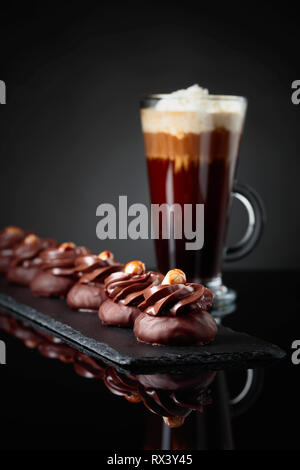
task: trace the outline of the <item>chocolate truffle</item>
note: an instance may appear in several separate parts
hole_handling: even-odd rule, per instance
[[[23,241],[14,248],[12,258],[11,264],[6,274],[6,277],[9,282],[27,286],[31,282],[38,272],[42,262],[38,255],[42,251],[48,248],[57,246],[57,242],[52,239],[42,239],[34,234],[30,234],[25,237]]]
[[[210,290],[200,284],[190,283],[186,283],[185,274],[180,270],[173,270],[168,272],[161,284],[157,285],[151,286],[144,291],[144,302],[139,304],[139,309],[143,311],[136,320],[134,326],[134,333],[139,341],[156,345],[184,346],[191,345],[202,345],[212,342],[217,333],[217,326],[213,317],[206,310],[212,307],[213,296]]]
[[[75,262],[76,258],[90,254],[90,252],[87,248],[77,246],[71,242],[67,242],[60,245],[56,248],[49,248],[41,252],[39,256],[42,262],[40,271],[38,273],[30,283],[30,287],[34,295],[42,297],[64,297],[76,281],[76,277],[74,275]]]
[[[8,269],[10,265],[11,261],[13,257],[13,250],[14,246],[22,241],[28,232],[26,232],[20,228],[14,226],[10,226],[0,231],[0,272],[1,274],[5,273]]]
[[[97,312],[100,306],[106,299],[104,283],[106,278],[111,274],[118,271],[122,271],[123,267],[121,264],[114,261],[114,257],[112,253],[108,251],[104,251],[97,256],[93,255],[80,258],[80,261],[74,269],[74,273],[77,273],[80,279],[70,290],[67,295],[67,303],[70,308],[81,311],[93,311]]]
[[[137,305],[144,300],[143,291],[148,287],[160,283],[163,277],[161,274],[151,271],[146,271],[144,263],[137,260],[129,262],[125,267],[124,271],[111,274],[105,281],[106,294],[109,298],[99,307],[99,317],[103,324],[124,327],[132,327],[136,318],[141,312]]]

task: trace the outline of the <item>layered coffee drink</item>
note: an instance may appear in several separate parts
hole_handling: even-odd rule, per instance
[[[194,215],[198,204],[204,204],[204,244],[200,250],[187,250],[184,232],[181,239],[170,236],[168,240],[162,237],[161,226],[159,228],[160,237],[155,240],[158,269],[164,273],[177,266],[187,273],[189,281],[205,281],[217,277],[221,271],[222,256],[231,194],[236,171],[239,148],[246,106],[245,98],[227,96],[211,95],[197,84],[189,88],[166,95],[153,95],[143,100],[141,107],[141,116],[148,170],[151,200],[151,204],[180,204],[183,213],[185,204],[191,204]]]

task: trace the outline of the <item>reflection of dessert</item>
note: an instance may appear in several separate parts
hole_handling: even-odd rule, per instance
[[[13,247],[22,241],[28,232],[25,231],[18,227],[13,226],[9,226],[0,231],[0,273],[5,273],[9,267],[11,260],[13,256]]]
[[[104,371],[107,366],[103,363],[95,360],[89,356],[85,354],[77,352],[76,356],[76,360],[74,362],[74,369],[76,373],[82,377],[87,378],[98,378],[103,379]]]
[[[165,423],[168,427],[175,428],[181,426],[184,422],[185,418],[194,410],[202,412],[205,406],[211,404],[211,399],[209,387],[217,374],[213,371],[204,370],[194,375],[177,375],[165,374],[141,375],[137,377],[140,384],[139,388],[144,405],[152,412],[163,417]]]
[[[122,327],[129,327],[133,326],[135,320],[141,312],[138,306],[144,299],[143,292],[146,288],[160,283],[163,277],[161,274],[151,271],[146,271],[144,263],[137,260],[126,263],[124,271],[111,274],[105,281],[106,294],[109,298],[100,306],[99,313],[99,317],[103,324],[112,325]]]
[[[124,396],[129,402],[133,403],[137,403],[142,400],[139,389],[137,380],[133,376],[127,375],[117,372],[115,368],[111,367],[106,367],[104,377],[103,379],[106,386],[113,394],[120,396]]]
[[[48,248],[57,246],[57,241],[50,239],[42,239],[34,234],[28,234],[13,250],[12,260],[6,275],[8,281],[11,282],[22,285],[29,285],[32,280],[38,272],[42,262],[40,257],[38,256],[40,252]]]
[[[36,348],[45,357],[59,360],[65,363],[73,363],[75,372],[84,378],[102,379],[105,385],[113,394],[125,397],[128,402],[135,403],[142,402],[150,411],[162,417],[167,425],[172,428],[181,426],[188,415],[194,410],[202,412],[204,407],[211,403],[209,387],[217,373],[203,369],[195,374],[170,374],[166,373],[134,376],[118,372],[115,368],[82,353],[67,345],[61,340],[20,321],[0,311],[0,328],[19,339],[29,348]]]
[[[71,288],[67,295],[67,303],[70,308],[82,311],[98,311],[99,307],[106,299],[104,284],[106,278],[113,273],[121,270],[123,266],[120,264],[115,262],[113,254],[109,251],[103,251],[98,256],[92,255],[88,255],[85,257],[79,258],[74,269],[74,273],[78,273],[79,277],[79,281]]]
[[[146,289],[143,294],[145,299],[138,307],[143,311],[136,320],[134,326],[134,333],[139,341],[156,345],[202,345],[212,342],[217,333],[217,326],[215,320],[206,310],[212,307],[213,296],[210,290],[199,284],[187,283],[185,275],[181,270],[175,269],[168,272],[160,285],[153,285]]]
[[[34,278],[30,284],[31,291],[37,296],[46,297],[64,297],[76,281],[74,274],[74,267],[76,258],[90,254],[90,252],[87,248],[77,246],[71,242],[66,242],[55,248],[49,248],[41,252],[39,256],[42,262],[40,271]]]

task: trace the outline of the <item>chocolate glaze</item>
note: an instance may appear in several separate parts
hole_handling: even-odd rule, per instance
[[[156,345],[175,345],[179,346],[196,345],[200,346],[212,342],[217,333],[217,325],[210,313],[203,311],[192,313],[182,316],[161,316],[155,317],[144,312],[139,315],[134,324],[134,333],[139,341]]]
[[[101,260],[97,257],[93,260],[91,256],[87,256],[86,259],[81,259],[77,266],[74,268],[74,272],[78,274],[80,277],[79,281],[69,290],[67,297],[67,303],[70,308],[82,311],[93,311],[97,312],[100,306],[106,299],[104,284],[105,279],[111,274],[124,268],[121,264],[108,261]]]
[[[126,306],[126,305],[116,303],[110,299],[106,299],[101,305],[99,309],[99,318],[103,324],[121,327],[132,327],[136,319],[141,313],[137,306],[130,305]]]
[[[132,327],[137,317],[142,311],[137,307],[144,299],[143,293],[146,288],[154,284],[160,283],[163,278],[161,274],[151,271],[146,272],[146,273],[138,275],[134,275],[123,272],[112,273],[106,280],[105,283],[106,293],[109,298],[99,307],[99,317],[103,324],[112,325],[122,327]]]
[[[4,229],[0,231],[0,250],[11,248],[15,245],[23,240],[24,238],[29,232],[19,228],[16,229],[19,229],[14,232],[8,231]]]
[[[66,300],[69,307],[76,310],[85,311],[92,311],[97,312],[101,304],[106,300],[106,296],[103,284],[84,284],[77,282],[68,292]]]
[[[8,269],[13,258],[13,247],[20,243],[29,232],[19,229],[14,233],[10,233],[12,232],[4,230],[0,231],[0,274],[6,273]]]
[[[49,248],[41,252],[39,256],[42,262],[40,271],[38,273],[30,283],[30,287],[35,296],[48,297],[52,296],[57,297],[64,297],[77,280],[74,274],[75,261],[77,257],[85,256],[90,254],[90,251],[84,247],[75,247],[67,250],[61,250],[58,248]]]
[[[6,279],[10,282],[22,285],[29,285],[30,283],[39,271],[42,263],[38,255],[42,251],[50,247],[55,247],[58,243],[52,239],[42,239],[37,236],[33,243],[26,243],[23,241],[14,248],[12,258],[11,264],[6,274]]]
[[[0,250],[0,274],[2,274],[6,273],[10,265],[13,255],[13,250],[10,248],[5,248],[7,249]]]
[[[144,312],[136,319],[134,326],[134,332],[138,340],[144,342],[156,345],[176,345],[180,346],[189,345],[203,345],[212,341],[217,333],[217,326],[215,320],[205,309],[212,306],[213,295],[208,289],[199,284],[188,283],[183,284],[151,286],[144,291],[144,296],[145,300],[139,304],[139,308]]]

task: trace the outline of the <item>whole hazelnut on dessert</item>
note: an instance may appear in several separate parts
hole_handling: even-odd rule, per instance
[[[16,226],[7,226],[4,230],[5,233],[13,234],[17,234],[21,232],[22,230],[22,229]]]
[[[58,250],[61,251],[67,251],[75,249],[76,245],[72,242],[65,242],[63,243],[58,246]]]
[[[124,272],[128,274],[138,275],[143,274],[146,272],[146,268],[144,263],[138,260],[134,260],[127,263],[124,268]]]
[[[114,260],[114,256],[112,252],[108,250],[104,250],[106,251],[102,251],[98,256],[98,258],[104,261],[112,261]]]
[[[27,245],[35,243],[39,240],[39,237],[37,235],[33,234],[28,234],[30,235],[27,235],[23,241],[23,244]]]
[[[163,419],[166,425],[170,428],[177,428],[181,426],[184,422],[185,418],[181,416],[176,416],[172,417],[163,417]]]
[[[186,276],[184,272],[182,270],[178,269],[174,269],[169,271],[168,272],[165,276],[161,284],[164,285],[184,284],[186,283]]]

